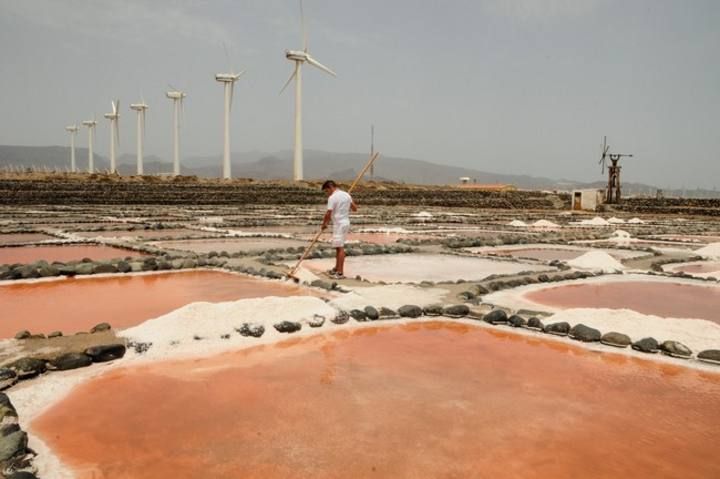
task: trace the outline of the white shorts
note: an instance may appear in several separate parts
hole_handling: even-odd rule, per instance
[[[342,224],[333,225],[332,246],[337,248],[344,247],[346,240],[346,236],[349,231],[350,227],[350,223],[340,223]]]

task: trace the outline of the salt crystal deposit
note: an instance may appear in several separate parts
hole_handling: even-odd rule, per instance
[[[715,243],[711,243],[706,246],[695,251],[695,254],[706,258],[713,259],[720,259],[720,241]]]
[[[625,269],[621,263],[607,253],[600,251],[592,251],[567,262],[569,266],[579,269],[595,271],[600,271],[608,273],[620,271]]]
[[[532,223],[532,226],[536,228],[555,228],[559,227],[559,225],[550,221],[542,219]]]
[[[513,220],[507,224],[509,225],[507,226],[518,227],[527,227],[528,225],[524,221],[518,220]]]

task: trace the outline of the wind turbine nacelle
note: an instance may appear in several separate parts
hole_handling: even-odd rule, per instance
[[[105,119],[116,120],[119,118],[119,114],[107,113],[109,114],[104,114]]]
[[[303,51],[298,51],[286,50],[285,54],[287,59],[293,61],[299,61],[303,62],[307,60],[307,53]]]
[[[66,131],[70,132],[74,132],[73,133],[78,131],[78,127],[74,125],[70,126],[65,127]]]
[[[97,122],[95,121],[83,121],[82,124],[87,127],[95,127]]]
[[[185,97],[186,96],[183,92],[177,91],[168,91],[170,92],[166,92],[166,94],[167,98],[175,100],[179,100]]]
[[[148,108],[148,105],[147,105],[143,103],[139,104],[130,104],[130,109],[137,111],[139,111],[144,110]]]
[[[221,82],[233,82],[238,80],[239,76],[240,75],[220,73],[222,74],[216,74],[215,76],[215,80]]]

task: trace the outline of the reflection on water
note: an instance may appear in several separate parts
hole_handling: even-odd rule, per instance
[[[679,283],[629,281],[623,282],[574,284],[547,288],[526,293],[525,297],[533,302],[559,308],[593,308],[630,309],[641,313],[667,317],[704,319],[720,323],[718,308],[720,304],[720,287],[711,287]]]
[[[277,347],[262,347],[205,359],[163,363],[116,370],[85,384],[30,425],[71,466],[96,468],[106,477],[143,478],[241,477],[246,478],[459,478],[474,477],[513,478],[603,478],[631,476],[635,478],[720,478],[720,464],[716,455],[720,414],[720,376],[674,366],[590,351],[565,344],[455,324],[429,322],[294,338]]]
[[[0,323],[0,338],[12,337],[19,329],[47,333],[54,330],[66,332],[86,331],[99,322],[108,322],[114,327],[120,329],[136,325],[148,319],[160,316],[187,304],[198,301],[216,302],[270,296],[306,295],[308,291],[294,285],[275,283],[232,274],[209,271],[193,271],[187,272],[95,278],[65,279],[48,282],[0,285],[0,303],[4,319]]]

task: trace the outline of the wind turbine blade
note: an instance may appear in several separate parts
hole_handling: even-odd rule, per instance
[[[303,51],[308,52],[308,40],[305,22],[303,4],[302,0],[300,0],[300,4],[301,24],[301,33],[302,37],[301,40],[303,44]]]
[[[226,58],[227,65],[228,69],[228,71],[232,73],[231,64],[229,55],[226,43],[223,40],[223,47]]]
[[[308,54],[307,57],[307,62],[313,66],[333,76],[337,76],[336,73],[329,68],[323,65]]]
[[[299,64],[298,66],[297,62],[295,68],[286,82],[282,88],[279,94],[282,94],[283,92],[295,77],[297,72],[297,68],[299,68]]]

